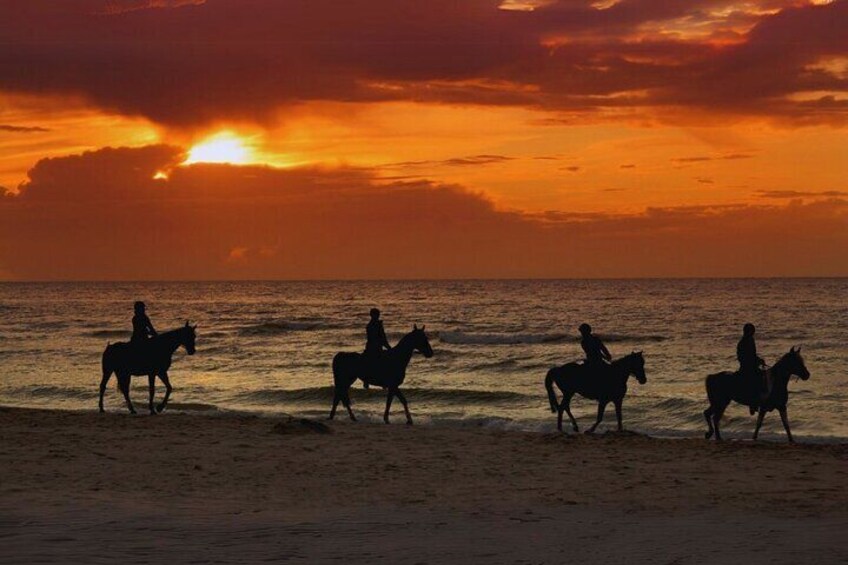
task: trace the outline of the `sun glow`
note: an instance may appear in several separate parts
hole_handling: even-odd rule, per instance
[[[184,164],[207,163],[246,164],[252,161],[252,150],[245,140],[230,132],[221,132],[197,144],[189,150],[188,157]]]

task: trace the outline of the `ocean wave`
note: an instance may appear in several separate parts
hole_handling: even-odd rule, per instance
[[[189,412],[207,412],[218,411],[218,407],[214,404],[196,403],[186,402],[182,403],[176,402],[172,402],[167,405],[169,410]]]
[[[654,342],[661,342],[670,339],[666,336],[658,335],[640,335],[632,334],[634,335],[622,334],[601,334],[600,336],[603,341],[611,343],[631,343]]]
[[[517,334],[485,333],[471,333],[452,331],[447,332],[439,332],[438,337],[440,342],[457,345],[507,345],[553,343],[567,341],[572,337],[563,333]]]
[[[94,330],[96,331],[86,332],[83,334],[87,337],[106,338],[120,338],[129,339],[131,336],[131,332],[124,330]]]
[[[571,334],[554,332],[550,333],[481,333],[450,331],[438,332],[439,340],[444,343],[459,345],[508,345],[531,344],[560,343],[572,341],[576,343],[580,338]],[[668,337],[660,335],[651,335],[605,334],[600,337],[605,341],[611,343],[632,343],[657,342],[666,341]]]
[[[479,404],[497,402],[513,402],[526,401],[528,396],[520,393],[505,391],[492,391],[457,389],[404,388],[403,391],[410,401],[426,401],[446,403],[452,403]],[[266,389],[244,392],[236,395],[236,401],[261,404],[274,404],[290,402],[330,402],[333,397],[333,386],[298,389]],[[371,397],[384,397],[386,392],[379,388],[373,387],[367,391],[360,388],[351,388],[351,394],[354,400]]]
[[[292,332],[309,331],[316,331],[332,329],[336,329],[341,326],[322,320],[300,320],[296,321],[280,320],[273,320],[245,326],[238,329],[241,335],[251,336],[274,335]]]
[[[9,395],[15,397],[27,397],[43,399],[89,399],[97,396],[97,387],[86,388],[82,387],[66,387],[51,385],[36,385],[29,387],[19,387],[2,391],[3,395]]]

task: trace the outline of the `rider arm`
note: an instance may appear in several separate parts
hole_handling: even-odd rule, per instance
[[[603,358],[607,361],[611,361],[612,359],[611,355],[609,351],[605,345],[599,340],[598,341],[599,348],[600,350]]]
[[[383,325],[381,323],[379,333],[382,347],[384,347],[388,350],[390,350],[391,346],[388,341],[387,338]]]
[[[145,317],[145,322],[146,328],[150,335],[154,337],[158,335],[149,318],[150,317]]]

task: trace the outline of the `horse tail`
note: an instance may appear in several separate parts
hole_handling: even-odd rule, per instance
[[[108,379],[114,371],[113,360],[113,349],[111,343],[107,343],[107,346],[102,356],[102,375],[104,380]],[[120,391],[120,387],[117,378],[116,381],[116,388]]]
[[[558,403],[557,398],[555,392],[553,388],[553,384],[556,374],[556,368],[551,368],[548,372],[545,379],[545,386],[547,391],[548,397],[550,404],[551,412],[556,413],[558,410]]]

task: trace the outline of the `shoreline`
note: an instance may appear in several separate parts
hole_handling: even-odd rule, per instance
[[[556,433],[554,413],[545,422],[532,420],[520,420],[498,415],[451,418],[424,413],[413,415],[416,427],[510,432],[543,435]],[[177,414],[201,417],[256,417],[266,419],[275,419],[293,416],[324,422],[329,411],[312,409],[287,411],[264,409],[259,407],[227,408],[211,403],[170,401],[165,415]],[[726,442],[776,443],[788,443],[785,433],[780,427],[779,414],[775,411],[766,416],[766,424],[756,442],[752,438],[756,416],[750,417],[750,430],[733,429],[734,421],[749,420],[745,415],[726,416],[722,431]],[[701,430],[683,430],[660,428],[629,428],[625,423],[625,432],[660,440],[704,440]],[[795,444],[848,446],[848,437],[827,435],[810,435],[792,429]],[[25,406],[0,403],[0,410],[19,410],[49,412],[65,412],[77,414],[97,414],[96,408],[64,408],[44,407],[36,405]],[[139,400],[136,404],[137,415],[131,415],[122,406],[107,408],[107,415],[143,418],[148,416],[146,405]],[[366,425],[383,425],[382,414],[379,410],[359,410],[356,415],[360,423]],[[608,414],[595,435],[600,436],[607,433],[616,434],[614,417]],[[567,424],[564,428],[564,435],[580,435],[593,421],[590,414],[581,420],[581,432],[573,433]],[[402,413],[392,412],[392,425],[402,425]],[[348,421],[347,413],[338,412],[335,422]],[[773,420],[774,429],[769,430],[769,420]]]
[[[323,421],[219,413],[214,416],[174,412],[153,417],[4,407],[0,411],[0,559],[4,562],[155,562],[293,560],[321,562],[343,559],[355,563],[469,563],[559,562],[576,557],[590,563],[613,558],[639,563],[739,563],[824,563],[848,559],[844,530],[848,522],[848,444],[798,444],[653,438],[634,433],[564,434]]]

